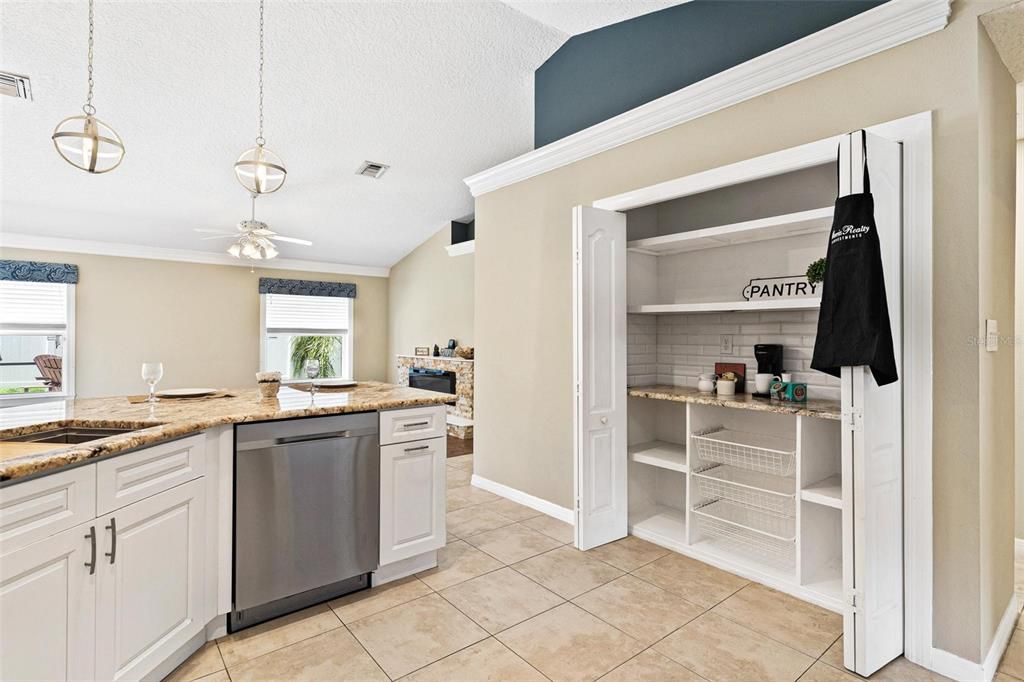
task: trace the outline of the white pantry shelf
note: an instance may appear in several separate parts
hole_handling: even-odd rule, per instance
[[[838,509],[842,509],[842,480],[840,475],[834,475],[827,478],[809,485],[802,489],[801,494],[801,499],[818,504]]]
[[[820,308],[821,297],[807,297],[805,298],[773,299],[768,300],[678,303],[664,304],[648,304],[629,306],[627,312],[633,314],[659,314],[705,312],[767,311],[776,310],[815,310]]]
[[[627,248],[632,251],[654,255],[664,255],[809,234],[827,231],[831,225],[833,210],[832,206],[765,218],[631,241],[627,243]]]
[[[628,447],[629,458],[633,461],[653,466],[684,473],[688,470],[686,459],[686,449],[684,445],[662,441],[651,441],[634,445]]]
[[[663,505],[656,505],[651,507],[643,513],[631,512],[630,516],[629,533],[643,539],[671,547],[684,546],[686,541],[686,515],[685,510]]]

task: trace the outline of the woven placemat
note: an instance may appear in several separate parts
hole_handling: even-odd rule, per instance
[[[210,395],[189,397],[183,396],[158,396],[161,402],[165,401],[188,402],[194,402],[224,398],[236,397],[236,394],[225,391],[218,391]],[[149,395],[133,395],[127,397],[128,402],[132,404],[147,403]]]

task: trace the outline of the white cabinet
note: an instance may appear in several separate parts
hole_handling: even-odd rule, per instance
[[[196,480],[134,503],[100,519],[103,552],[97,572],[96,633],[96,678],[105,680],[134,679],[150,671],[202,630],[203,563],[205,540],[202,523],[205,499],[204,481]]]
[[[384,445],[441,437],[446,435],[446,408],[443,404],[425,407],[386,411],[380,412],[380,442]]]
[[[0,680],[33,680],[94,679],[94,640],[96,575],[91,573],[90,566],[98,562],[94,523],[88,523],[65,530],[0,558]]]
[[[444,545],[446,540],[445,511],[446,479],[445,474],[446,438],[441,437],[381,446],[380,489],[380,562],[382,566],[438,549]]]

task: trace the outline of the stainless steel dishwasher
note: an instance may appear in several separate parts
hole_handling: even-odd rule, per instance
[[[379,566],[379,486],[380,464],[378,414],[374,412],[236,425],[235,434],[235,473],[233,610],[227,622],[230,632],[369,586],[369,573]]]

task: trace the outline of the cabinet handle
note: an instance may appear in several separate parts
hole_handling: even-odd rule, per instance
[[[416,422],[404,424],[402,427],[404,429],[420,426],[425,426],[429,425],[429,421],[419,421],[421,422]]]
[[[114,517],[111,517],[109,525],[104,528],[111,531],[111,551],[104,554],[110,558],[110,564],[114,564],[116,556],[116,539],[117,535],[116,526],[116,521]]]
[[[97,554],[96,531],[95,526],[91,526],[88,534],[84,536],[86,539],[90,539],[91,543],[91,560],[83,565],[89,568],[89,574],[91,575],[95,573]]]
[[[410,452],[424,450],[428,449],[431,447],[428,445],[422,445],[416,447],[406,448],[405,447],[404,452]]]

